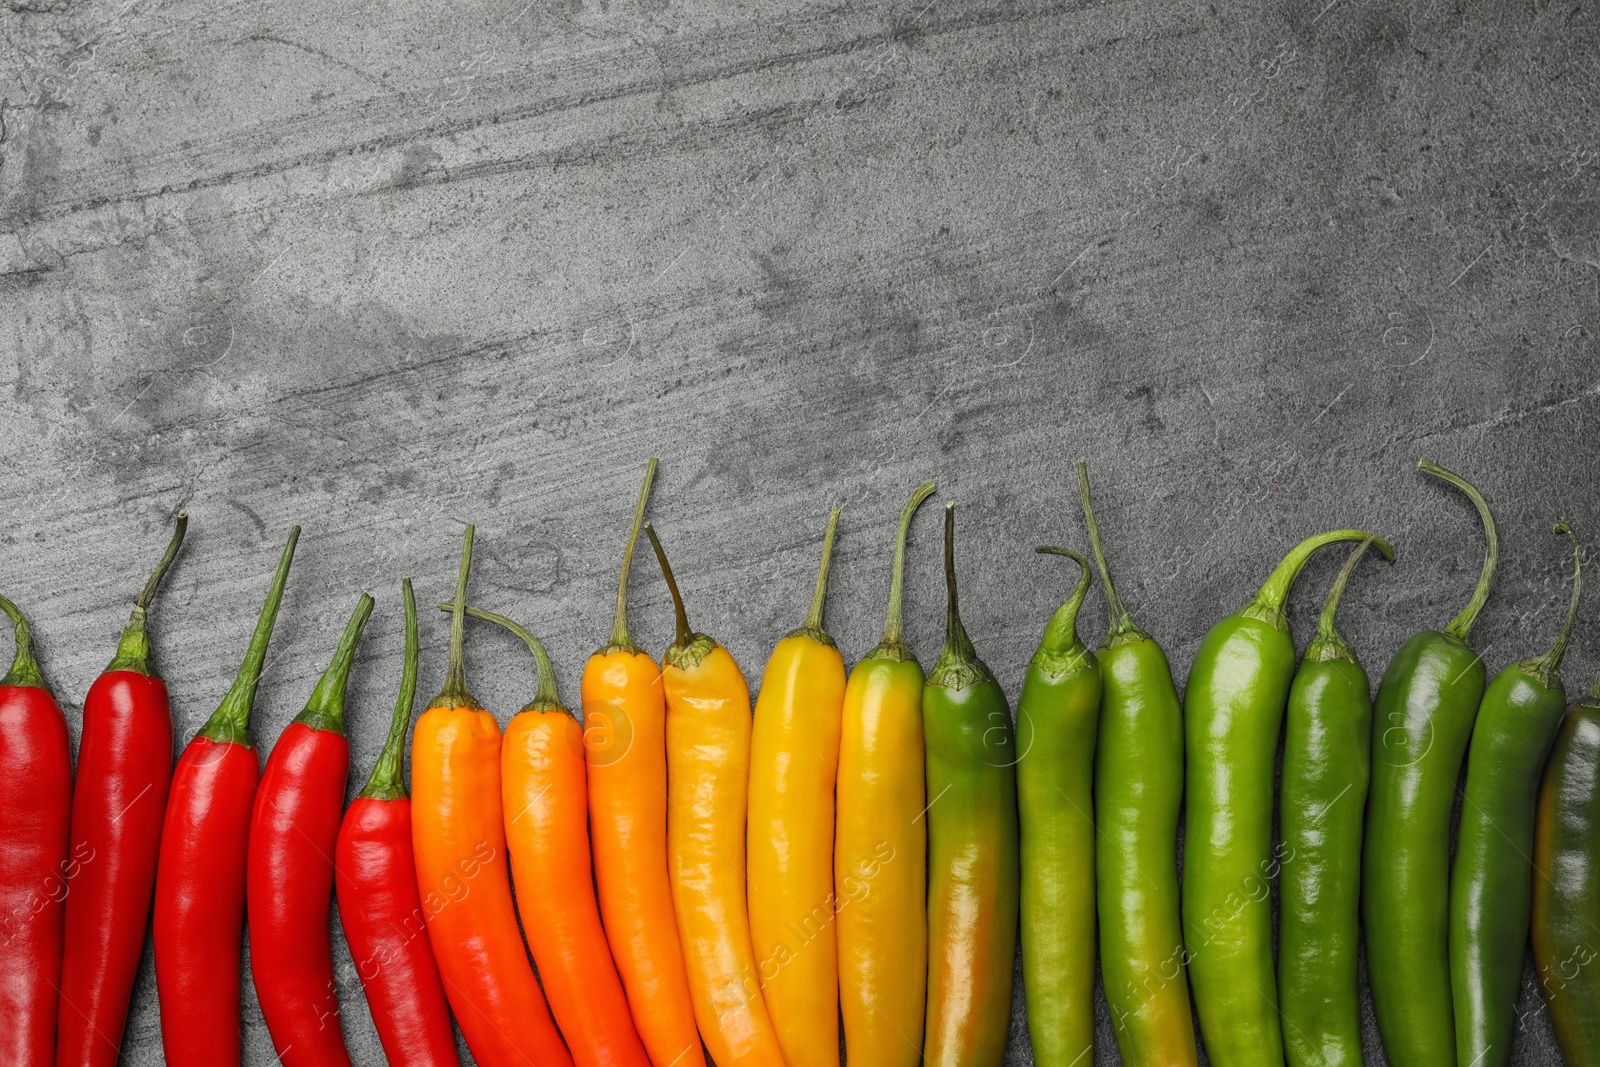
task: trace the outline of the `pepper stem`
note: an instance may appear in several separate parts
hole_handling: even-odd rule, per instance
[[[294,721],[316,729],[324,730],[344,736],[344,698],[355,652],[374,607],[374,599],[370,594],[362,593],[337,646],[329,665],[320,678],[304,708]]]
[[[106,672],[127,670],[150,676],[154,673],[151,663],[152,651],[147,632],[147,614],[160,584],[177,555],[185,536],[188,517],[186,513],[178,513],[173,535],[165,552],[136,600],[129,619],[121,636],[115,657],[107,667]]]
[[[1598,672],[1592,680],[1584,701],[1587,705],[1592,706],[1600,705],[1600,672]]]
[[[1080,460],[1077,466],[1081,502],[1090,537],[1092,553],[1101,576],[1103,593],[1107,604],[1108,624],[1107,646],[1125,641],[1146,639],[1147,635],[1135,624],[1116,590],[1110,574],[1091,498],[1086,462]]]
[[[625,544],[618,585],[614,622],[609,643],[601,652],[605,654],[620,652],[635,654],[640,651],[631,640],[628,622],[627,594],[631,564],[659,461],[653,457],[648,461],[645,475],[636,506],[630,531]]]
[[[694,632],[690,628],[680,591],[660,540],[650,522],[645,522],[644,529],[651,543],[666,583],[673,599],[676,619],[676,638],[663,657],[663,663],[688,670],[698,665],[718,644],[707,635]]]
[[[433,701],[432,706],[451,708],[462,707],[481,710],[481,705],[475,700],[467,686],[464,671],[464,632],[465,600],[476,526],[467,524],[453,605],[448,673],[445,687]]]
[[[400,799],[407,796],[403,773],[404,748],[413,709],[418,669],[418,625],[416,604],[411,579],[406,576],[401,580],[405,618],[405,647],[401,685],[386,741],[368,780],[359,797],[385,801]]]
[[[1338,631],[1336,625],[1336,614],[1348,581],[1360,559],[1375,541],[1375,537],[1367,537],[1352,551],[1332,584],[1319,617],[1317,634],[1303,656],[1309,662],[1321,662],[1338,659],[1356,662],[1354,652]]]
[[[965,630],[959,614],[959,602],[956,569],[954,559],[954,502],[948,502],[946,506],[944,530],[944,566],[947,589],[947,622],[946,651],[965,659],[975,658],[975,650]]]
[[[672,648],[679,648],[688,644],[692,636],[683,599],[663,547],[651,524],[646,521],[644,528],[655,554],[674,603],[676,632]]]
[[[1072,549],[1054,546],[1039,546],[1035,552],[1068,557],[1078,564],[1080,572],[1073,590],[1053,614],[1046,626],[1039,650],[1059,656],[1075,652],[1084,647],[1077,629],[1077,618],[1091,581],[1091,565],[1087,559]]]
[[[810,609],[801,628],[788,636],[805,636],[830,647],[836,644],[823,627],[823,620],[828,579],[837,526],[841,511],[840,506],[833,506],[825,535],[819,568]]]
[[[1493,583],[1498,557],[1498,544],[1496,526],[1492,513],[1482,495],[1462,477],[1426,459],[1421,459],[1418,466],[1423,472],[1439,478],[1458,488],[1467,495],[1479,513],[1487,540],[1487,549],[1484,563],[1472,597],[1458,616],[1443,631],[1465,643],[1478,615],[1486,603]]]
[[[891,577],[891,586],[885,627],[879,644],[866,658],[882,658],[900,661],[911,661],[915,658],[905,641],[903,618],[903,592],[906,548],[909,530],[916,511],[936,490],[936,483],[931,480],[923,483],[914,490],[902,511],[897,530]]]
[[[944,538],[944,559],[947,590],[947,630],[945,646],[928,679],[928,683],[954,689],[966,688],[992,676],[978,657],[959,615],[959,601],[954,556],[954,502],[946,504]]]
[[[1285,631],[1288,625],[1284,609],[1290,591],[1301,570],[1317,550],[1329,544],[1370,539],[1381,556],[1392,562],[1395,552],[1386,540],[1367,531],[1355,529],[1340,529],[1319,534],[1304,540],[1289,551],[1240,614],[1261,620]]]
[[[301,528],[296,525],[291,528],[266,599],[239,671],[231,687],[216,710],[197,735],[218,743],[234,743],[249,747],[254,746],[249,725],[254,699]]]
[[[31,687],[49,691],[34,653],[30,626],[20,609],[8,599],[0,595],[0,608],[10,619],[13,625],[15,638],[15,657],[9,672],[0,682],[0,686]]]
[[[474,618],[495,624],[511,632],[524,641],[534,658],[538,677],[538,686],[534,699],[521,710],[525,711],[561,711],[569,715],[574,715],[560,700],[553,666],[542,643],[527,629],[506,616],[475,607],[468,606],[464,612]],[[452,605],[440,604],[441,610],[452,610]]]
[[[1566,619],[1554,644],[1537,662],[1533,672],[1543,679],[1553,679],[1557,677],[1572,634],[1582,587],[1582,548],[1574,528],[1569,524],[1563,521],[1555,524],[1554,533],[1564,534],[1572,541],[1574,556],[1574,583]],[[1553,688],[1550,682],[1546,681],[1546,688]]]

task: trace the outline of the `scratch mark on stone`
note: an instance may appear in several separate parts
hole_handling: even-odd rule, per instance
[[[154,384],[156,376],[152,375],[138,392],[112,421],[109,425],[114,427],[127,415]]]
[[[692,244],[684,247],[678,254],[652,281],[652,285],[660,282],[678,263],[692,249]]]
[[[1481,253],[1459,273],[1447,287],[1453,287],[1485,256],[1492,246],[1486,246]]]
[[[330,65],[355,75],[370,84],[378,86],[388,92],[393,92],[393,88],[381,79],[342,60],[321,49],[275,35],[262,33],[251,35],[241,39],[239,43],[270,43],[301,52],[319,59]]]
[[[583,87],[509,106],[502,97],[511,97],[522,88],[517,78],[487,77],[468,80],[497,87],[497,95],[471,112],[416,127],[414,97],[428,95],[398,91],[380,80],[390,112],[362,114],[364,121],[392,123],[397,127],[376,135],[294,151],[247,166],[188,177],[169,177],[120,194],[103,194],[46,202],[30,214],[29,222],[40,223],[116,205],[139,204],[178,193],[194,193],[304,168],[322,167],[342,157],[404,146],[423,136],[441,138],[561,114],[598,105],[725,83],[741,77],[772,74],[865,51],[881,44],[881,32],[860,33],[796,45],[791,40],[807,30],[804,24],[768,28],[767,35],[783,44],[776,49],[714,61],[676,77],[642,76],[596,89]],[[1055,3],[1030,12],[999,8],[939,20],[915,33],[919,39],[946,37],[1063,16],[1076,9],[1073,3]],[[248,132],[208,142],[200,152],[151,153],[153,163],[188,159],[204,166],[207,154],[250,145],[258,135]],[[312,111],[279,128],[274,143],[288,142],[294,133],[325,133],[333,120],[325,113]],[[370,80],[374,77],[329,55],[324,58]],[[521,80],[544,82],[546,73],[522,72]],[[274,38],[274,43],[302,49],[292,41]],[[93,167],[84,176],[98,177]]]
[[[1106,237],[1088,244],[1083,249],[1050,283],[1052,287],[1058,283],[1091,251],[1108,243],[1112,238]]]
[[[1488,432],[1575,405],[1600,396],[1600,383],[1595,383],[1576,395],[1521,408],[1501,412],[1488,418],[1457,426],[1448,426],[1440,430],[1430,431],[1409,439],[1414,442],[1454,433],[1477,431]]]
[[[1348,385],[1339,392],[1331,402],[1324,407],[1312,423],[1313,426],[1320,421],[1339,401],[1352,387],[1352,385]]]
[[[266,275],[277,266],[288,253],[290,249],[286,247],[268,266],[259,273],[246,288],[250,288],[261,281]]]

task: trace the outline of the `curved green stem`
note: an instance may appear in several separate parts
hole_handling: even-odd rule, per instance
[[[1318,632],[1304,654],[1304,660],[1311,662],[1322,662],[1334,660],[1357,661],[1353,650],[1338,631],[1336,625],[1336,614],[1349,579],[1359,561],[1376,539],[1368,536],[1350,554],[1331,587],[1318,620]]]
[[[979,658],[960,618],[956,571],[954,560],[954,502],[946,505],[944,536],[944,561],[947,590],[947,626],[946,641],[940,656],[928,678],[928,683],[954,689],[966,688],[992,676]]]
[[[448,673],[445,687],[433,701],[434,707],[481,709],[481,705],[475,700],[467,686],[464,671],[464,627],[466,591],[474,542],[475,525],[467,524],[453,605]]]
[[[328,666],[320,678],[304,708],[294,721],[318,729],[344,736],[344,698],[356,648],[373,611],[374,599],[370,594],[362,593]]]
[[[538,684],[534,699],[520,710],[538,712],[559,711],[576,718],[572,711],[560,701],[554,669],[542,643],[527,629],[508,617],[482,609],[468,606],[465,613],[474,618],[495,624],[509,631],[524,641],[535,659]],[[452,605],[440,604],[441,610],[452,610]]]
[[[1484,563],[1472,597],[1458,616],[1443,631],[1466,643],[1472,626],[1488,599],[1496,570],[1498,555],[1498,544],[1496,526],[1492,513],[1482,495],[1462,477],[1426,459],[1421,459],[1418,465],[1423,472],[1446,481],[1466,494],[1478,512],[1485,532],[1487,549]]]
[[[1077,469],[1082,507],[1089,532],[1092,552],[1101,576],[1103,594],[1106,600],[1108,617],[1108,633],[1105,643],[1106,647],[1127,642],[1148,639],[1148,635],[1135,624],[1116,590],[1110,574],[1092,502],[1087,472],[1086,462],[1079,461]]]
[[[49,691],[34,653],[30,625],[18,607],[7,598],[0,596],[0,607],[12,622],[15,636],[15,656],[10,670],[0,682],[0,686],[32,687]]]
[[[405,647],[401,685],[387,739],[369,778],[359,797],[378,800],[396,800],[406,796],[403,768],[405,741],[409,729],[417,681],[419,641],[417,612],[411,578],[403,577],[402,588],[405,617]]]
[[[866,659],[880,658],[900,662],[915,661],[914,655],[906,643],[903,621],[903,594],[906,547],[910,525],[917,510],[936,490],[935,482],[930,480],[921,484],[913,491],[902,511],[897,530],[891,576],[891,585],[885,626],[879,645],[867,655]]]
[[[689,624],[683,599],[661,542],[650,523],[646,522],[644,528],[652,547],[674,603],[676,633],[672,648],[676,649],[688,645],[693,633]]]
[[[683,599],[660,540],[651,524],[646,521],[644,529],[650,541],[674,603],[676,626],[675,640],[663,657],[663,663],[687,670],[694,668],[718,645],[710,636],[692,631],[689,625]]]
[[[1292,548],[1270,575],[1240,614],[1266,622],[1282,630],[1287,630],[1288,625],[1284,610],[1288,596],[1297,577],[1312,555],[1321,548],[1334,543],[1370,540],[1381,556],[1392,562],[1395,557],[1393,549],[1385,539],[1367,531],[1355,529],[1339,529],[1309,537]]]
[[[836,647],[834,640],[823,628],[823,619],[828,579],[837,525],[841,511],[840,506],[834,506],[831,512],[824,540],[819,568],[810,609],[802,627],[787,636],[804,636],[830,647]]]
[[[1055,611],[1047,624],[1039,647],[1041,651],[1059,657],[1072,656],[1081,653],[1085,648],[1077,629],[1077,618],[1090,583],[1092,570],[1090,562],[1078,552],[1068,548],[1052,546],[1039,546],[1035,552],[1068,557],[1078,564],[1080,573],[1073,589],[1066,599]]]
[[[249,726],[254,699],[301,528],[296,525],[291,528],[266,599],[239,671],[230,689],[210,718],[197,735],[218,743],[234,743],[249,747],[254,746]]]
[[[631,564],[659,461],[653,456],[649,461],[637,502],[630,531],[626,541],[620,572],[613,627],[608,645],[599,651],[602,656],[616,652],[635,654],[641,651],[631,640],[628,619],[627,595]]]
[[[151,663],[152,652],[147,632],[147,615],[160,583],[177,555],[185,536],[188,518],[187,513],[179,513],[176,519],[176,526],[168,546],[135,603],[118,645],[117,652],[105,672],[129,670],[151,677],[154,673]]]
[[[1553,682],[1559,677],[1559,669],[1567,649],[1574,626],[1582,587],[1582,548],[1574,528],[1569,524],[1563,521],[1555,524],[1554,533],[1566,535],[1572,543],[1574,556],[1574,583],[1566,619],[1553,646],[1537,661],[1532,672],[1542,680],[1547,688],[1553,688]]]

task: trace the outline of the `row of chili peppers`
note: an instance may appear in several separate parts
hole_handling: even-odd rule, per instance
[[[396,1065],[458,1065],[451,1013],[479,1064],[684,1066],[709,1054],[720,1067],[838,1067],[840,1016],[848,1061],[878,1067],[998,1065],[1004,1054],[1019,933],[1033,1058],[1044,1067],[1070,1067],[1092,1058],[1096,951],[1124,1062],[1164,1067],[1198,1062],[1196,1028],[1217,1065],[1361,1063],[1356,952],[1362,926],[1378,1026],[1392,1064],[1506,1064],[1529,925],[1557,1039],[1574,1067],[1600,1063],[1600,983],[1590,945],[1600,898],[1600,695],[1566,710],[1559,669],[1578,607],[1580,556],[1567,621],[1547,654],[1506,667],[1490,684],[1467,636],[1490,591],[1498,551],[1491,512],[1468,482],[1425,461],[1422,469],[1465,491],[1480,512],[1490,546],[1474,597],[1451,625],[1408,640],[1388,666],[1374,708],[1368,678],[1333,622],[1346,581],[1369,546],[1393,560],[1386,541],[1362,530],[1332,530],[1296,545],[1251,600],[1203,639],[1181,702],[1162,648],[1133,622],[1112,585],[1082,463],[1080,493],[1111,624],[1097,656],[1077,635],[1091,565],[1071,549],[1081,577],[1047,626],[1012,714],[960,623],[950,505],[946,514],[947,643],[927,678],[904,638],[901,607],[907,529],[934,484],[919,486],[900,515],[883,641],[848,673],[822,618],[838,508],[830,516],[810,612],[770,657],[753,711],[743,674],[723,646],[692,629],[661,543],[643,516],[657,464],[650,462],[623,557],[613,633],[582,673],[582,722],[561,703],[543,646],[515,621],[465,604],[474,533],[468,528],[453,602],[448,680],[414,727],[411,803],[402,773],[419,657],[414,596],[405,579],[406,665],[387,740],[366,787],[345,811],[344,685],[373,600],[362,595],[326,671],[260,772],[248,720],[299,532],[292,530],[237,680],[174,767],[168,693],[152,665],[146,612],[183,539],[185,518],[136,604],[113,661],[87,694],[75,789],[65,722],[34,660],[27,620],[5,599],[18,649],[0,691],[0,1052],[5,1064],[114,1067],[151,905],[166,1062],[177,1067],[240,1062],[240,940],[248,916],[252,976],[274,1046],[287,1067],[347,1065],[327,925],[333,897],[388,1060]],[[505,626],[527,642],[539,675],[535,698],[502,730],[465,685],[465,616]],[[627,577],[642,526],[673,596],[678,634],[659,666],[629,636]],[[1298,667],[1283,608],[1299,570],[1320,546],[1355,541]],[[1453,796],[1467,763],[1459,846],[1450,858]],[[1181,879],[1174,850],[1183,807],[1188,840]],[[1272,882],[1283,898],[1274,960]],[[1280,733],[1284,741],[1281,793],[1273,792]]]

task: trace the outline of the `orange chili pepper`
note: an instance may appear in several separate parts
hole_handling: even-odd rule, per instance
[[[784,1067],[784,1060],[760,990],[747,910],[745,866],[747,789],[750,759],[751,711],[748,687],[733,657],[710,636],[691,632],[676,581],[654,530],[647,522],[645,526],[675,604],[677,638],[663,657],[663,681],[667,708],[666,739],[668,791],[667,838],[670,880],[695,1013],[706,1046],[718,1067]]]
[[[515,716],[506,728],[502,750],[502,792],[515,889],[527,940],[557,1023],[579,1067],[648,1067],[648,1057],[630,1018],[628,1004],[611,957],[594,898],[586,891],[592,884],[588,831],[582,726],[559,699],[553,669],[542,645],[529,631],[507,617],[470,607],[467,614],[501,626],[524,640],[536,660],[539,682],[536,697]]]
[[[475,1059],[485,1067],[571,1067],[573,1062],[554,1025],[522,943],[509,881],[501,793],[501,734],[497,720],[474,699],[465,683],[463,658],[464,602],[475,528],[468,525],[454,602],[447,684],[418,720],[413,738],[413,838],[419,888],[428,931],[451,1008]]]
[[[837,820],[834,861],[841,1005],[848,1063],[856,1067],[920,1067],[925,1012],[927,971],[925,763],[922,699],[925,676],[905,638],[902,617],[904,560],[908,530],[917,508],[936,490],[932,480],[916,488],[902,511],[896,536],[886,622],[881,642],[852,669],[845,692],[837,783],[837,809],[846,816]]]
[[[622,559],[614,625],[609,643],[589,657],[582,676],[581,689],[591,842],[600,909],[615,965],[627,994],[635,1027],[656,1067],[697,1067],[703,1059],[668,877],[666,833],[667,813],[666,711],[660,669],[649,655],[632,643],[628,627],[627,594],[629,571],[658,462],[650,459]]]
[[[840,508],[834,507],[830,517],[810,611],[802,627],[780,640],[769,659],[755,707],[749,782],[748,863],[750,929],[766,1004],[788,1067],[839,1067],[839,988],[835,920],[837,905],[834,888],[834,799],[846,678],[841,653],[822,625],[829,567]]]

